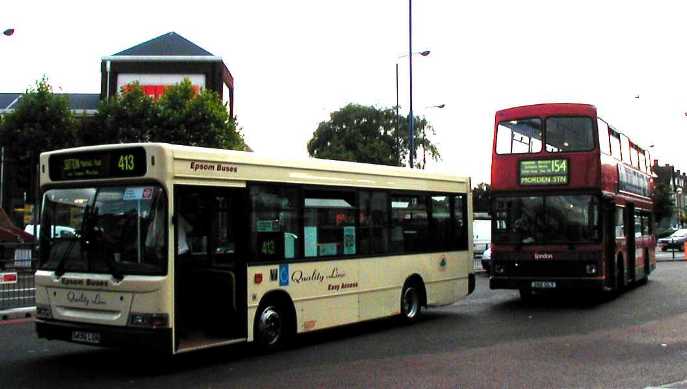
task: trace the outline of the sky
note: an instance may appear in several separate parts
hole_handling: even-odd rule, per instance
[[[430,50],[430,56],[413,59],[413,112],[426,117],[434,127],[442,160],[430,165],[430,169],[471,176],[473,183],[488,182],[495,111],[514,106],[547,102],[578,102],[596,105],[601,116],[644,148],[651,147],[653,157],[687,171],[687,22],[687,3],[678,1],[489,1],[417,0],[413,2],[413,51]],[[330,113],[350,103],[390,107],[395,105],[395,67],[398,57],[408,52],[408,0],[400,0],[182,1],[57,2],[24,0],[4,3],[0,18],[0,29],[16,28],[13,37],[0,36],[0,92],[22,92],[45,74],[57,92],[99,93],[101,58],[173,30],[224,60],[235,79],[235,112],[249,144],[256,152],[282,158],[307,158],[306,145],[319,123],[328,119]],[[408,114],[408,58],[399,60],[401,112]],[[442,110],[431,106],[445,104]]]

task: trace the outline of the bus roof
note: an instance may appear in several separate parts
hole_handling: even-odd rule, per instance
[[[458,176],[446,173],[404,168],[391,166],[311,158],[299,160],[280,159],[258,153],[170,144],[164,143],[130,143],[126,144],[115,144],[79,147],[41,153],[41,161],[47,161],[51,155],[123,148],[140,147],[148,149],[156,149],[170,154],[174,160],[194,160],[212,162],[232,163],[255,166],[290,168],[300,170],[321,171],[393,177],[442,181],[449,181],[461,183],[470,183],[469,177]]]
[[[572,115],[581,115],[592,116],[596,114],[596,107],[590,104],[574,103],[543,103],[541,104],[527,105],[514,107],[500,110],[496,112],[496,120],[498,121],[516,118],[523,118],[529,116],[546,116],[559,114]]]

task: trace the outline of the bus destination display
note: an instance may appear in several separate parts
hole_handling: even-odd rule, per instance
[[[551,160],[524,160],[520,161],[519,169],[520,185],[563,185],[568,184],[569,170],[568,165],[568,161],[564,159],[553,159]]]
[[[130,177],[136,177],[145,175],[146,171],[146,157],[144,148],[128,148],[79,153],[51,155],[49,161],[50,168],[49,172],[51,180],[56,181]]]

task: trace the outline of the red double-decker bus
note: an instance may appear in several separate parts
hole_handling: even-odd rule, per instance
[[[491,175],[492,191],[492,260],[490,283],[491,289],[519,289],[522,298],[528,298],[534,291],[552,289],[585,288],[621,291],[631,283],[644,282],[655,267],[655,245],[652,192],[651,155],[597,115],[596,107],[585,104],[540,104],[507,109],[496,112]]]

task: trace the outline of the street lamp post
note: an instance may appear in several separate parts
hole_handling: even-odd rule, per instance
[[[409,164],[411,169],[413,168],[414,158],[414,127],[413,104],[413,100],[412,65],[412,0],[409,0],[409,49],[408,53],[409,63]]]
[[[397,162],[400,166],[400,142],[399,133],[400,127],[399,104],[399,60],[406,57],[418,54],[424,57],[428,56],[431,51],[429,50],[426,50],[417,52],[398,56],[395,66],[396,84],[396,111],[397,127],[396,136],[397,158]]]

